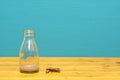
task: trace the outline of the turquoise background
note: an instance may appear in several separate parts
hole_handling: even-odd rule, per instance
[[[34,29],[36,32],[36,36],[35,38],[39,48],[40,56],[68,56],[97,57],[119,57],[120,55],[120,0],[0,0],[0,56],[18,56],[21,43],[23,39],[23,33],[24,29]]]

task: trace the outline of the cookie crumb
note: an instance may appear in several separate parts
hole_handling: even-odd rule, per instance
[[[46,73],[53,72],[60,72],[60,68],[56,68],[48,67],[50,68],[46,68]]]

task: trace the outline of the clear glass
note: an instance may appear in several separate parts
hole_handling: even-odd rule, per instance
[[[21,46],[19,55],[20,59],[20,72],[27,73],[32,73],[39,72],[39,60],[38,49],[36,43],[34,39],[34,30],[25,30],[24,33],[24,39]]]

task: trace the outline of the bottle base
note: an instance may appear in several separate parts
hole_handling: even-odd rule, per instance
[[[20,70],[21,73],[38,73],[39,71],[40,70],[36,71],[26,71]]]
[[[20,68],[20,72],[23,73],[35,73],[39,72],[39,68],[37,66],[31,65],[24,65],[26,66],[21,66]]]

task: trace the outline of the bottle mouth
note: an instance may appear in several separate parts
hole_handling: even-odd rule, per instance
[[[34,30],[24,30],[24,34],[25,38],[27,36],[34,36]]]
[[[24,33],[34,33],[34,30],[24,30]]]

